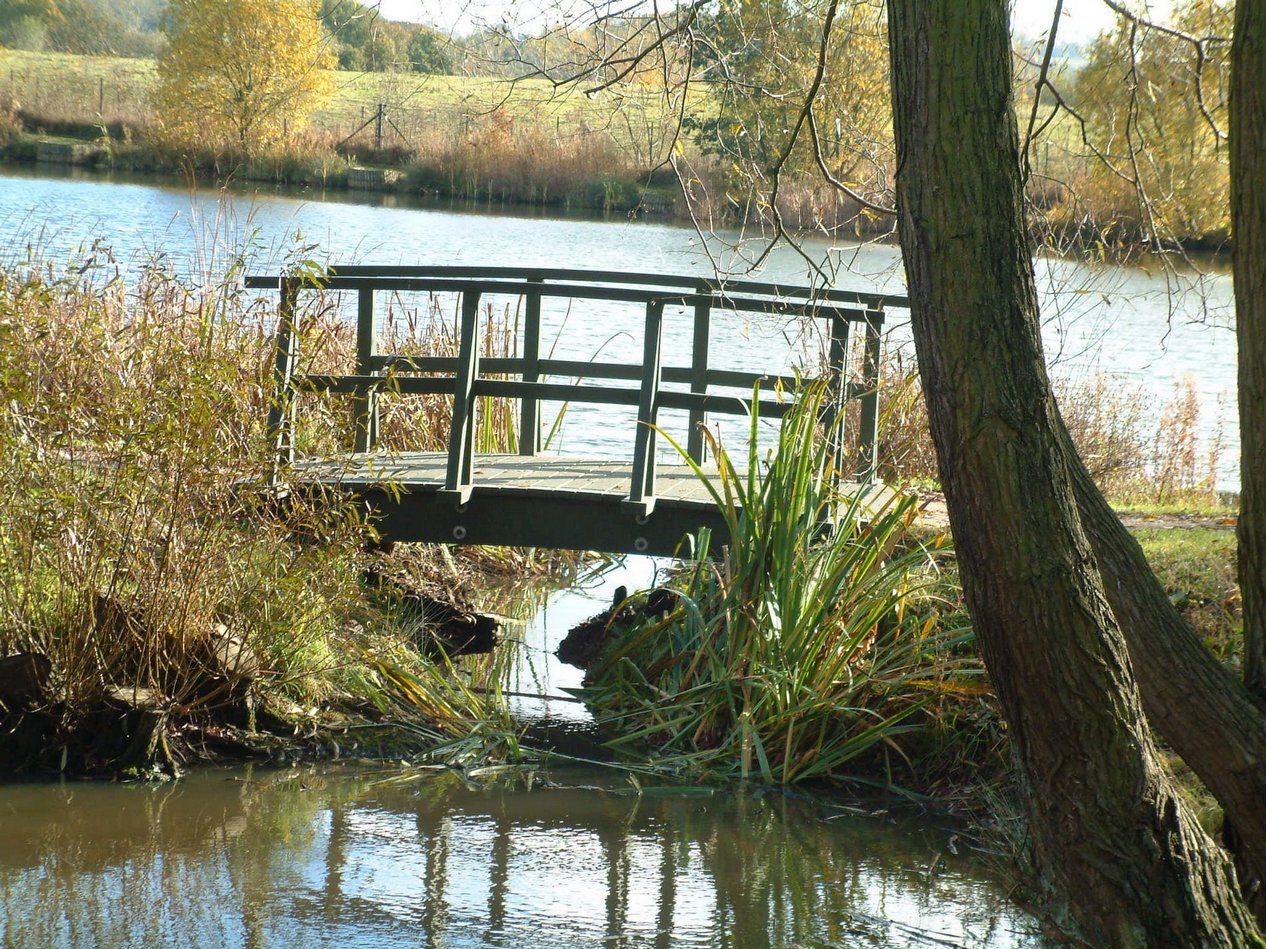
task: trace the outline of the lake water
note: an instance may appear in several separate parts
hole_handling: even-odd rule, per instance
[[[728,232],[705,238],[691,229],[651,222],[458,208],[393,196],[276,194],[265,190],[235,193],[140,183],[115,183],[95,177],[43,178],[7,170],[0,177],[0,238],[10,259],[22,259],[32,246],[49,262],[80,262],[107,249],[125,270],[163,259],[182,272],[201,274],[221,272],[229,251],[244,250],[251,272],[269,272],[298,257],[324,263],[437,264],[569,267],[711,275],[716,267],[742,274],[765,246],[759,235]],[[1202,403],[1201,431],[1207,445],[1216,436],[1223,446],[1218,482],[1225,491],[1238,488],[1238,436],[1235,411],[1235,348],[1231,278],[1226,273],[1176,275],[1140,267],[1088,266],[1077,261],[1037,260],[1047,354],[1056,376],[1079,380],[1101,371],[1146,393],[1154,421],[1182,378],[1191,378]],[[817,337],[781,320],[731,319],[715,327],[713,364],[736,368],[784,370],[798,364],[812,366],[822,345]],[[546,330],[556,332],[553,353],[560,358],[631,357],[640,356],[640,314],[591,307],[546,313]],[[809,258],[833,271],[838,286],[902,293],[905,285],[895,246],[836,244],[809,237],[802,247]],[[593,408],[568,412],[562,450],[628,453],[634,415]],[[757,276],[768,281],[810,282],[810,269],[802,255],[784,246],[770,255]],[[912,360],[905,314],[895,310],[887,326],[888,349]],[[669,365],[674,350],[688,351],[688,325],[670,320],[665,330]]]

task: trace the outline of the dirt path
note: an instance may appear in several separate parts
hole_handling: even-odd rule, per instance
[[[1127,512],[1119,515],[1126,528],[1180,529],[1201,528],[1234,532],[1236,525],[1236,517],[1185,513],[1179,514],[1160,514],[1156,515]],[[938,492],[919,492],[920,513],[916,523],[930,530],[945,530],[950,526],[944,495]]]

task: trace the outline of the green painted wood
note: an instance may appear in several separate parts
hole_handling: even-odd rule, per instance
[[[647,303],[644,336],[643,377],[639,395],[637,424],[633,455],[633,466],[629,504],[639,518],[645,519],[653,512],[655,504],[655,447],[661,378],[663,311],[663,304],[657,301]]]
[[[690,378],[690,387],[693,394],[706,395],[709,383],[708,374],[710,341],[711,303],[700,301],[694,308]],[[706,412],[692,409],[688,421],[687,453],[699,464],[704,460],[704,440],[703,428],[707,425]]]
[[[276,484],[282,469],[293,464],[295,457],[294,433],[297,422],[293,383],[299,352],[299,335],[296,323],[296,309],[298,284],[282,276],[275,284],[280,293],[274,348],[275,355],[273,395],[266,425],[270,448],[274,461],[272,480]]]
[[[526,298],[523,338],[522,380],[527,384],[539,382],[541,372],[540,365],[541,299],[538,292],[529,291]],[[519,453],[529,456],[534,455],[540,450],[540,439],[539,400],[532,397],[524,397],[521,403],[519,434]],[[528,283],[542,283],[542,278],[528,277]]]
[[[846,320],[835,318],[831,320],[831,334],[828,361],[830,392],[823,406],[823,425],[828,438],[829,450],[835,462],[837,474],[846,463],[844,457],[844,443],[845,405],[848,399],[847,369],[848,347],[850,323]]]
[[[863,361],[862,394],[860,398],[861,413],[857,462],[854,473],[857,478],[866,479],[873,477],[877,468],[879,364],[881,353],[881,320],[867,319]]]
[[[269,434],[278,469],[295,464],[295,391],[346,392],[355,400],[357,469],[344,459],[327,468],[298,462],[299,485],[349,492],[370,504],[396,539],[419,539],[669,553],[684,532],[702,526],[724,529],[713,502],[704,485],[685,468],[656,464],[654,427],[661,409],[684,410],[690,417],[688,451],[695,460],[704,457],[700,425],[710,413],[746,416],[752,409],[751,390],[793,392],[799,380],[792,376],[712,368],[709,359],[711,316],[716,309],[808,316],[829,321],[831,341],[828,361],[834,390],[827,417],[829,437],[841,438],[844,400],[861,400],[862,434],[854,459],[861,474],[874,471],[879,347],[884,305],[904,305],[904,299],[862,293],[736,281],[721,283],[692,277],[531,268],[354,268],[336,268],[320,284],[289,278],[248,278],[247,285],[282,290],[276,341],[275,398],[269,412]],[[644,306],[646,334],[640,363],[541,358],[541,305],[545,298],[613,301]],[[374,321],[375,292],[455,292],[461,295],[460,351],[456,357],[414,357],[378,352]],[[542,400],[637,407],[630,454],[626,462],[562,461],[539,455],[539,407]],[[354,375],[298,374],[297,296],[301,289],[358,292],[356,365]],[[375,454],[378,400],[393,393],[451,395],[453,410],[448,452],[431,456]],[[491,293],[525,300],[522,357],[480,358],[480,305]],[[477,404],[484,397],[520,399],[520,442],[516,456],[474,455]],[[663,366],[663,328],[670,313],[693,319],[693,346],[689,366]],[[867,326],[862,382],[849,382],[842,372],[853,322]],[[780,397],[758,399],[761,417],[780,418],[794,406]],[[520,469],[508,473],[504,458],[519,458]],[[587,318],[582,307],[573,318]]]
[[[356,371],[358,375],[370,375],[374,373],[374,365],[377,354],[377,335],[374,323],[374,292],[371,288],[359,291],[358,310]],[[379,429],[378,388],[371,388],[357,392],[353,402],[353,408],[356,451],[368,451],[373,449],[377,441]]]
[[[710,294],[753,293],[860,304],[868,308],[909,308],[908,300],[905,296],[816,286],[802,286],[743,280],[704,278],[682,275],[558,268],[491,267],[473,266],[410,266],[340,265],[329,268],[329,279],[438,277],[447,279],[478,278],[603,283],[700,289]],[[277,278],[268,276],[250,276],[245,279],[247,288],[272,289]]]
[[[480,293],[468,292],[463,295],[460,335],[459,368],[455,383],[455,396],[450,434],[448,461],[444,490],[440,492],[439,499],[460,506],[468,502],[473,486],[472,478],[473,446],[477,402],[474,390],[479,368],[480,346]]]

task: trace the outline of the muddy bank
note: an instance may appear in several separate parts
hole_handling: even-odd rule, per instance
[[[98,593],[87,618],[95,641],[109,644],[115,655],[110,681],[97,681],[88,689],[65,668],[69,659],[28,650],[0,657],[0,776],[66,775],[114,779],[176,777],[192,765],[231,761],[289,762],[354,755],[394,757],[419,750],[417,734],[396,727],[391,715],[368,697],[344,693],[316,706],[304,707],[284,697],[283,686],[230,624],[222,621],[161,657],[150,654],[143,647],[117,649],[119,643],[153,644],[140,610],[119,596]],[[468,599],[435,580],[411,578],[408,571],[383,558],[364,571],[364,594],[408,623],[413,649],[431,661],[494,650],[499,641],[499,620],[476,611]]]

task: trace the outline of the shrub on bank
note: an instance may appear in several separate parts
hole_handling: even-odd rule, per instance
[[[369,528],[337,501],[267,503],[259,488],[270,465],[262,428],[272,387],[271,310],[240,295],[234,270],[214,285],[193,289],[159,268],[127,281],[99,255],[95,266],[63,274],[41,264],[0,267],[0,555],[0,769],[100,773],[175,767],[207,749],[251,753],[223,732],[298,715],[311,726],[313,707],[389,707],[395,686],[379,672],[382,656],[413,677],[444,689],[449,673],[423,658],[415,642],[417,624],[362,585]],[[341,328],[319,299],[303,321],[306,348],[322,366],[346,357]],[[482,700],[459,690],[427,724],[428,734],[465,733],[484,715]],[[305,436],[314,447],[331,448],[346,436],[348,412],[310,413]],[[424,412],[405,408],[398,424],[432,424]]]

